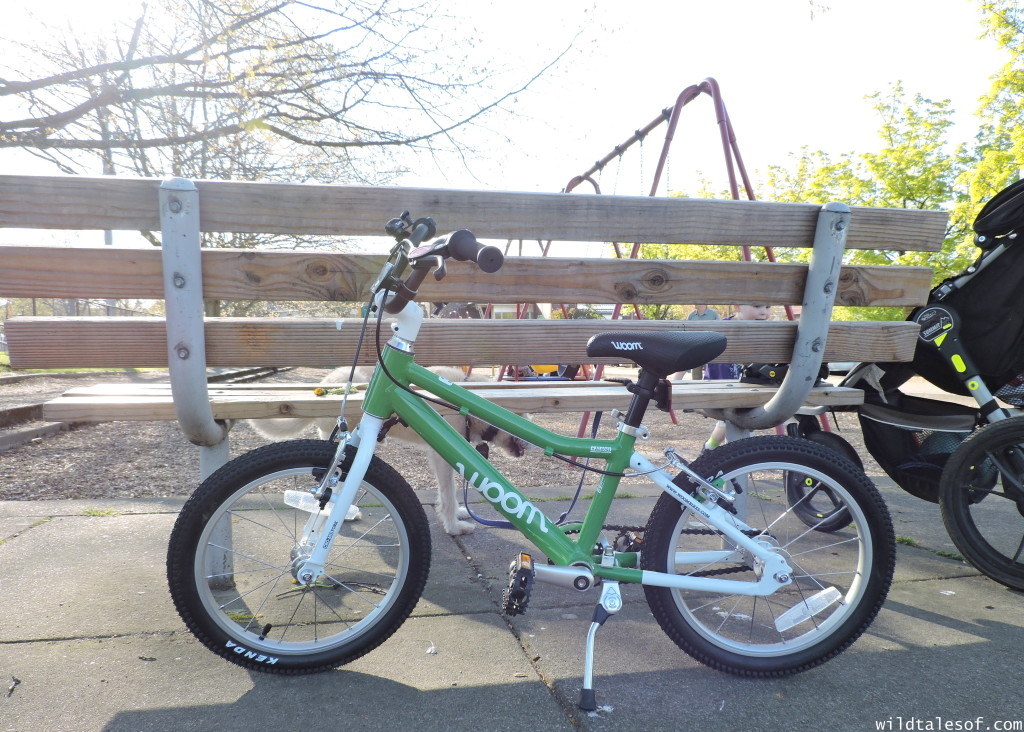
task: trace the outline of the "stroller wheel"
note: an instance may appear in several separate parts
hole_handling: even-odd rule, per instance
[[[838,530],[850,523],[850,514],[841,500],[826,487],[822,486],[808,476],[791,472],[786,475],[786,490],[787,498],[795,513],[804,524],[818,531],[833,532]],[[862,461],[854,448],[844,439],[833,433],[821,431],[814,422],[813,431],[808,431],[800,436],[837,452],[851,461],[859,468],[863,468]],[[806,421],[801,419],[801,432],[805,431],[807,427]]]
[[[1016,417],[986,425],[971,434],[951,455],[942,474],[939,499],[943,522],[954,544],[969,562],[992,579],[1014,589],[1024,590],[1024,417]]]

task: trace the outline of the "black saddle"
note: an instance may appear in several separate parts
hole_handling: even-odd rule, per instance
[[[595,335],[587,342],[587,355],[593,357],[617,357],[625,361],[632,361],[646,371],[662,379],[673,373],[702,366],[723,353],[728,339],[720,333],[711,331],[673,331],[640,333],[616,331]]]

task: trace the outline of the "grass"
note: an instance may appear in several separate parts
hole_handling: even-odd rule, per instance
[[[958,553],[945,550],[928,550],[937,556],[951,559],[962,562],[966,561],[964,557]],[[919,542],[911,537],[901,536],[896,536],[895,540],[897,544],[900,544],[917,548],[922,548]]]
[[[95,509],[91,508],[83,511],[83,515],[88,516],[116,516],[121,514],[113,509]]]
[[[236,622],[250,621],[262,616],[255,616],[250,612],[246,610],[240,611],[226,611],[226,615],[232,620]]]

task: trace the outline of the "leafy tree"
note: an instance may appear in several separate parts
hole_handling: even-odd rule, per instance
[[[888,94],[875,93],[869,97],[881,121],[879,132],[883,145],[879,151],[864,154],[846,153],[835,158],[824,152],[803,150],[790,167],[773,166],[769,168],[763,198],[780,201],[824,203],[835,200],[857,206],[928,209],[947,208],[961,197],[956,188],[958,178],[971,160],[964,146],[949,153],[946,139],[953,111],[948,100],[936,102],[916,94],[909,99],[901,84],[896,83]],[[938,263],[931,254],[908,253],[899,257],[900,264],[925,264],[945,270],[960,263],[946,258]],[[884,263],[897,255],[858,251],[848,253],[852,260],[864,263]],[[947,236],[954,238],[962,237],[968,225],[961,216],[953,214]]]
[[[953,111],[948,100],[934,101],[917,94],[909,96],[898,82],[886,94],[876,93],[869,97],[881,121],[879,133],[884,145],[876,152],[857,154],[850,152],[834,157],[825,152],[802,150],[789,167],[770,166],[763,198],[777,201],[825,203],[831,200],[862,206],[950,210],[951,216],[942,252],[881,252],[865,250],[848,250],[845,256],[847,263],[919,265],[933,267],[936,282],[964,268],[977,255],[968,235],[972,218],[968,199],[961,185],[964,173],[973,165],[973,157],[964,144],[950,151],[947,138]],[[836,316],[845,319],[889,319],[903,317],[903,310],[895,308],[837,308]],[[778,252],[780,258],[808,259],[809,250],[788,250]]]
[[[979,6],[983,13],[984,34],[995,40],[1009,52],[1007,61],[993,78],[990,89],[982,98],[978,116],[981,122],[975,140],[975,164],[964,176],[964,184],[971,207],[975,210],[1000,190],[1019,178],[1024,167],[1024,59],[1024,11],[1013,0],[980,0]]]

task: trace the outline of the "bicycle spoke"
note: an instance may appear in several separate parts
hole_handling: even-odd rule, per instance
[[[707,553],[699,574],[713,582],[717,575],[728,575],[729,581],[765,582],[773,569],[762,553],[776,553],[790,568],[770,594],[730,592],[729,596],[715,596],[713,583],[703,584],[700,590],[644,588],[653,613],[666,632],[685,650],[716,667],[759,676],[768,669],[795,670],[821,662],[856,638],[877,611],[889,583],[895,558],[893,536],[882,499],[861,470],[848,461],[836,461],[829,449],[797,440],[798,448],[784,438],[754,437],[720,447],[690,465],[700,474],[746,487],[736,505],[740,516],[727,518],[730,523],[752,525],[759,531],[751,539],[762,548],[757,552],[743,551],[748,567],[738,567],[721,533],[695,534],[687,531],[694,517],[670,497],[661,497],[649,520],[640,567],[656,570],[663,566],[681,575],[693,574],[691,568],[676,564],[676,555]],[[828,513],[816,511],[811,505],[815,498]],[[794,494],[795,476],[799,476],[801,490]],[[883,562],[881,571],[871,572],[877,561]]]

